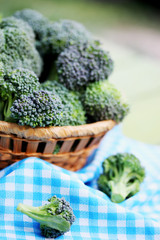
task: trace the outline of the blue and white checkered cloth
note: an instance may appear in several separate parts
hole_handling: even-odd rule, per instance
[[[16,211],[17,204],[21,202],[29,205],[38,206],[45,204],[46,200],[52,196],[65,197],[66,200],[70,202],[77,220],[72,226],[70,231],[57,239],[74,240],[87,240],[91,239],[96,240],[160,240],[160,179],[159,175],[160,169],[160,151],[159,147],[151,146],[131,140],[122,136],[117,127],[106,135],[99,148],[94,154],[94,161],[90,156],[88,165],[81,170],[75,173],[70,172],[36,158],[30,158],[19,162],[1,171],[0,172],[0,239],[5,240],[10,240],[14,239],[21,240],[33,240],[44,239],[40,234],[39,224],[25,215]],[[139,158],[146,169],[146,178],[144,182],[141,186],[141,191],[133,197],[120,204],[115,204],[110,201],[106,195],[96,189],[96,179],[102,170],[101,164],[105,157],[115,153],[124,151],[131,152],[135,154]]]

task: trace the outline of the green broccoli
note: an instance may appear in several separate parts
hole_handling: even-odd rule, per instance
[[[107,120],[111,119],[117,122],[117,123],[123,120],[123,119],[127,114],[129,111],[129,107],[127,103],[123,103],[121,95],[119,91],[110,83],[106,80],[105,81],[101,81],[89,84],[86,89],[82,98],[85,111],[86,111],[88,118],[88,120],[92,122],[96,121]]]
[[[4,21],[4,25],[1,25],[0,30],[0,61],[3,62],[4,66],[4,70],[6,74],[11,71],[17,68],[25,68],[30,70],[34,72],[39,76],[41,72],[42,68],[42,60],[39,54],[34,45],[33,41],[31,40],[30,33],[27,34],[27,30],[25,29],[21,26],[13,27],[15,25],[19,23],[15,23],[11,24],[11,19],[9,18]],[[8,20],[8,24],[7,26],[7,22]]]
[[[119,203],[132,196],[138,192],[140,187],[140,183],[142,183],[144,179],[145,175],[145,173],[144,169],[141,165],[139,159],[134,156],[133,154],[125,153],[118,153],[118,154],[111,156],[104,160],[103,165],[102,163],[103,168],[103,172],[100,176],[98,180],[98,188],[105,193],[110,197],[112,202]]]
[[[22,29],[22,31],[24,31],[27,35],[28,36],[29,36],[31,41],[34,43],[35,39],[35,35],[32,29],[28,23],[20,19],[18,19],[12,16],[12,17],[3,18],[1,22],[0,23],[0,29],[3,29],[7,27],[18,28]]]
[[[11,117],[17,121],[19,125],[25,125],[30,126],[33,128],[37,127],[54,126],[61,125],[61,119],[63,116],[63,106],[60,99],[57,95],[52,95],[48,92],[43,90],[39,91],[35,91],[27,96],[26,95],[22,95],[21,97],[14,101],[12,106],[10,109],[11,113]]]
[[[19,68],[12,71],[6,75],[3,76],[0,81],[0,98],[2,99],[3,103],[3,117],[4,121],[10,121],[11,115],[10,109],[14,101],[22,95],[27,95],[31,93],[35,90],[38,90],[40,84],[38,78],[35,73],[26,69]]]
[[[52,28],[52,23],[50,23],[50,21],[40,13],[37,11],[30,9],[25,9],[15,12],[14,16],[19,19],[22,19],[28,23],[32,28],[35,34],[36,38],[36,40],[35,45],[38,50],[40,54],[43,59],[43,70],[40,77],[40,82],[44,82],[44,79],[47,79],[54,63],[54,56],[52,52],[50,44],[46,38],[46,36],[50,37],[50,30],[51,32],[53,31],[49,28]]]
[[[63,198],[58,198],[55,196],[51,197],[53,198],[48,199],[49,204],[48,202],[47,204],[43,206],[37,207],[28,206],[24,204],[18,204],[17,209],[19,211],[23,213],[40,223],[41,234],[45,237],[48,238],[55,238],[63,234],[68,231],[75,220],[75,216],[71,207],[70,206],[69,202],[68,202]]]
[[[63,84],[68,88],[72,90],[78,90],[87,86],[89,84],[87,83],[103,80],[107,78],[111,73],[113,69],[113,63],[108,53],[103,51],[96,43],[92,44],[88,43],[86,43],[82,45],[74,45],[67,48],[62,52],[61,53],[58,57],[56,65],[57,65],[57,72],[59,81]]]
[[[76,45],[82,43],[80,44],[90,41],[88,42],[92,42],[93,40],[91,35],[86,29],[83,25],[75,21],[69,20],[59,20],[59,21],[52,23],[48,24],[48,28],[44,32],[42,40],[42,44],[44,49],[47,49],[48,47],[48,51],[52,51],[53,54],[56,55],[60,53],[67,47],[71,45],[76,44]]]
[[[15,12],[14,17],[21,19],[28,23],[32,28],[35,34],[36,38],[36,46],[41,53],[44,52],[45,52],[44,47],[42,47],[42,39],[45,34],[46,36],[46,31],[48,31],[49,20],[40,13],[38,11],[30,9],[25,9]]]
[[[65,109],[63,117],[61,121],[61,125],[81,125],[86,123],[85,113],[81,102],[79,99],[79,97],[78,93],[71,91],[70,91],[65,87],[61,84],[56,81],[47,81],[42,84],[41,83],[41,88],[52,93],[53,93],[57,94],[60,98]]]

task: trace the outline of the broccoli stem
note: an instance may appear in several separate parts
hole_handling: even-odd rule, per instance
[[[19,203],[17,207],[17,210],[25,214],[31,218],[35,220],[41,224],[54,229],[64,232],[68,231],[70,228],[70,223],[61,216],[55,215],[47,215],[45,211],[43,209],[46,207],[34,207]]]
[[[116,181],[110,181],[111,195],[111,201],[117,203],[119,203],[125,200],[130,193],[133,192],[135,193],[138,192],[139,190],[139,185],[137,185],[137,181],[133,180],[135,181],[133,183],[129,181],[135,177],[136,177],[135,174],[133,174],[129,172],[125,171],[123,174],[118,177]],[[137,191],[135,192],[135,188]]]
[[[3,111],[4,113],[4,102],[2,101],[0,101],[0,120],[3,120],[4,119],[4,115],[3,117],[4,114]]]
[[[7,100],[4,105],[4,121],[10,122],[11,120],[11,113],[10,109],[12,105],[14,100],[12,96],[13,95],[9,95]]]

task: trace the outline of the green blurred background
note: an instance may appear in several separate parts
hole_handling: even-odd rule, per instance
[[[144,3],[137,1],[107,1],[79,0],[29,0],[25,1],[19,0],[0,0],[0,12],[3,16],[3,17],[11,15],[14,11],[25,8],[31,8],[39,11],[52,20],[63,18],[75,20],[81,22],[102,42],[104,49],[108,50],[114,60],[115,66],[114,72],[110,78],[111,81],[121,90],[128,100],[131,106],[131,110],[130,113],[123,123],[123,131],[126,136],[149,143],[160,144],[160,129],[159,125],[160,121],[160,40],[160,32],[159,28],[160,24],[160,15],[156,8],[155,9]]]

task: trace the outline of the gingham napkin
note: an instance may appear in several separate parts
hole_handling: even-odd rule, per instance
[[[25,239],[32,240],[45,239],[40,235],[39,224],[28,217],[16,211],[17,204],[21,202],[29,205],[38,206],[44,204],[47,199],[54,195],[61,197],[63,196],[72,206],[76,219],[75,223],[72,225],[71,230],[57,239],[74,240],[126,240],[156,240],[160,239],[160,224],[150,219],[144,218],[143,215],[127,210],[117,204],[113,204],[104,194],[97,190],[86,186],[75,174],[52,165],[42,160],[35,158],[30,158],[21,161],[1,171],[0,186],[0,239],[5,240],[10,240],[14,239],[21,240]]]

